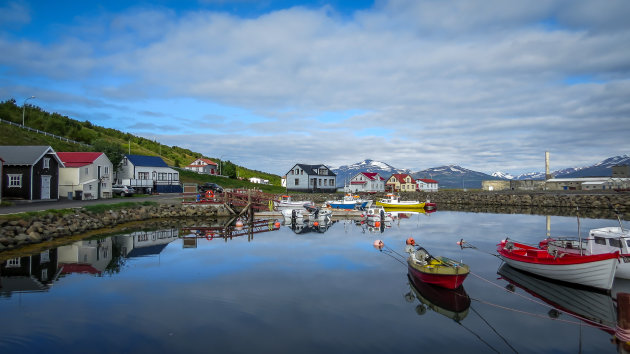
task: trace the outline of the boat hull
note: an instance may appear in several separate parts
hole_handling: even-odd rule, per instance
[[[423,202],[411,203],[393,203],[380,201],[376,201],[375,204],[390,209],[424,209],[425,205],[425,203]]]
[[[407,260],[408,264],[408,272],[415,280],[449,289],[455,289],[462,285],[463,282],[469,274],[468,266],[463,265],[460,267],[432,267],[415,264],[413,260],[410,258]]]
[[[430,309],[447,317],[459,322],[467,316],[471,301],[463,286],[453,289],[448,289],[420,281],[409,272],[408,277],[410,280],[411,286],[417,299],[424,304]]]
[[[497,251],[504,262],[517,269],[547,278],[606,290],[611,290],[618,261],[618,253],[583,256],[566,254],[555,257],[549,254],[547,250],[537,248],[513,242],[513,248],[507,247],[509,241],[503,240],[497,247]]]

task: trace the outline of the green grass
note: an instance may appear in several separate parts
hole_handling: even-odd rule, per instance
[[[77,210],[69,208],[70,209],[52,209],[41,211],[25,212],[0,216],[1,219],[6,220],[17,220],[24,219],[29,220],[33,218],[40,217],[44,216],[48,214],[59,215],[63,215],[77,212],[75,211]]]

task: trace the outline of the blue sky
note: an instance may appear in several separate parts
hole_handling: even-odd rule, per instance
[[[20,105],[28,96],[37,96],[28,102],[49,111],[175,145],[262,171],[283,174],[295,163],[324,163],[334,167],[370,158],[413,171],[450,164],[484,172],[502,171],[514,174],[544,170],[544,151],[550,151],[552,169],[589,165],[611,156],[630,153],[630,79],[630,2],[622,0],[600,1],[547,0],[530,3],[509,0],[451,1],[394,0],[362,1],[285,1],[223,0],[130,2],[22,1],[0,1],[0,93],[0,100],[15,98]]]

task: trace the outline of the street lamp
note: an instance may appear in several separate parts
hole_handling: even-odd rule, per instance
[[[23,103],[23,121],[22,126],[26,125],[25,124],[25,107],[26,101],[30,99],[34,99],[35,97],[36,96],[32,96],[30,97],[25,99]]]
[[[222,174],[222,170],[223,156],[225,156],[225,154],[223,155],[221,155],[219,161],[220,159],[219,172],[219,176],[223,175]]]

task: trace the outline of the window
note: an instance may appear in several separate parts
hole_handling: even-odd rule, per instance
[[[44,158],[43,161],[43,168],[47,169],[48,168],[50,167],[50,158]]]
[[[148,179],[149,179],[149,172],[138,172],[138,178],[143,180]]]
[[[22,174],[8,174],[9,183],[8,185],[10,188],[13,187],[21,188],[22,186]]]
[[[123,166],[127,166],[127,159],[123,159]]]
[[[295,186],[297,186],[299,185],[299,180],[297,177],[295,180],[295,184],[294,182]]]
[[[321,186],[322,184],[322,179],[318,179],[318,186]]]
[[[609,239],[609,245],[617,248],[621,248],[622,246],[622,244],[620,240],[618,239]]]
[[[87,166],[85,169],[85,173],[86,175],[89,174],[89,169]]]
[[[88,186],[88,190],[90,190],[91,191],[93,186],[91,185],[93,184],[89,184]]]
[[[108,166],[105,166],[104,169],[104,173],[106,176],[109,175],[109,170]]]
[[[328,186],[327,185],[328,180],[326,179],[324,179],[324,186]]]
[[[602,237],[594,237],[594,240],[596,244],[605,245],[606,245],[606,239]]]
[[[9,268],[13,268],[20,267],[20,259],[19,257],[17,258],[10,259],[6,261],[6,267]]]

